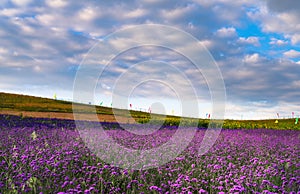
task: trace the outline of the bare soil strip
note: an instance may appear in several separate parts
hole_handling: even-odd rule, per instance
[[[48,118],[67,119],[74,120],[74,116],[73,113],[69,113],[51,112],[40,112],[22,111],[2,110],[0,110],[0,114],[16,115],[19,116],[21,115],[26,117],[43,118]],[[135,121],[133,118],[129,118],[121,116],[118,116],[118,122],[116,119],[114,115],[110,115],[98,114],[98,120],[97,119],[96,120],[94,115],[81,113],[82,114],[77,114],[79,119],[77,120],[86,120],[91,121],[110,122],[129,123],[135,123]]]

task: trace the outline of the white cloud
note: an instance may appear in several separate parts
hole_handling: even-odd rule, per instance
[[[32,0],[11,0],[15,5],[20,6],[25,6],[32,2]]]
[[[37,72],[41,72],[42,70],[40,66],[38,65],[37,65],[33,67],[34,71]]]
[[[213,47],[214,46],[214,42],[210,40],[203,40],[199,42],[205,46],[205,47],[209,49]]]
[[[288,43],[288,41],[282,40],[281,39],[271,38],[271,40],[269,44],[273,45],[284,46],[282,45],[287,45]]]
[[[189,4],[188,6],[175,8],[176,9],[163,9],[161,12],[162,17],[167,19],[170,20],[175,20],[179,18],[181,18],[190,13],[194,11],[195,9],[195,8],[194,4]]]
[[[257,63],[259,61],[260,57],[258,53],[253,53],[255,54],[250,54],[245,56],[243,60],[244,62],[249,63]]]
[[[47,0],[46,3],[48,6],[55,8],[60,8],[64,7],[68,4],[66,0]]]
[[[40,14],[42,15],[37,15],[36,18],[39,22],[45,25],[50,25],[54,23],[56,20],[57,22],[57,17],[56,19],[55,15],[51,14]]]
[[[7,54],[8,52],[8,50],[2,47],[0,47],[0,54]]]
[[[234,79],[243,80],[250,78],[255,77],[256,72],[254,70],[245,68],[240,68],[238,69],[232,69],[227,71],[226,74],[228,76],[233,76],[236,78]]]
[[[103,83],[101,83],[101,87],[106,90],[110,90],[111,88],[111,87]]]
[[[143,2],[148,3],[155,3],[153,4],[161,2],[160,0],[143,0]]]
[[[99,13],[100,12],[98,12],[91,7],[86,7],[79,11],[79,18],[83,20],[89,21],[95,19]]]
[[[296,89],[300,89],[300,80],[296,80],[298,81],[293,81],[292,83],[292,87]]]
[[[297,51],[293,49],[290,50],[283,53],[286,57],[295,58],[296,58],[300,57],[300,51]]]
[[[27,25],[25,21],[23,19],[19,18],[16,18],[11,22],[18,26],[21,27],[19,28],[23,30],[22,31],[26,33],[31,34],[35,32],[35,29],[29,25]]]
[[[265,100],[261,101],[247,101],[237,103],[231,101],[226,103],[226,118],[237,119],[242,119],[240,118],[247,119],[276,119],[277,117],[276,113],[280,111],[280,117],[282,118],[286,118],[291,117],[291,112],[299,109],[296,107],[300,105],[283,102],[285,101],[282,101],[277,103],[279,104],[270,106],[270,102],[268,100],[264,101]],[[298,115],[298,113],[295,114]]]
[[[300,43],[300,34],[295,34],[291,36],[291,41],[293,45],[295,45],[299,43]]]
[[[259,38],[257,37],[251,36],[246,38],[244,37],[240,37],[238,40],[238,42],[242,43],[251,44],[255,46],[260,46]]]
[[[222,29],[221,27],[218,31],[217,29],[216,35],[223,38],[233,37],[237,35],[236,33],[236,29],[232,27],[227,27],[229,28],[224,27]]]
[[[234,6],[240,7],[242,5],[252,5],[256,3],[255,1],[251,0],[242,0],[238,1],[224,0],[194,0],[194,2],[196,2],[203,6],[211,6],[221,4],[229,5]]]
[[[283,34],[286,38],[290,38],[293,45],[297,44],[300,40],[300,38],[299,31],[300,31],[299,16],[300,16],[299,11],[290,11],[294,9],[293,8],[292,6],[288,9],[284,9],[278,12],[277,11],[273,12],[271,8],[271,11],[269,6],[274,7],[273,3],[269,2],[268,6],[265,5],[261,5],[258,10],[259,11],[252,12],[250,11],[247,13],[248,17],[256,21],[258,21],[262,24],[262,28],[263,32],[269,32]],[[278,4],[282,4],[281,2],[277,2]],[[284,3],[285,7],[288,3]],[[276,9],[282,9],[278,7],[277,7]]]
[[[7,8],[0,10],[0,15],[2,15],[10,17],[16,16],[18,14],[22,13],[22,10],[14,8],[10,8],[6,9]]]
[[[145,16],[148,12],[147,10],[143,9],[136,9],[132,11],[125,14],[125,17],[128,18],[135,18]]]

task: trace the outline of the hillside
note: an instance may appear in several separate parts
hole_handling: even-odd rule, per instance
[[[74,119],[73,115],[72,102],[24,95],[4,93],[0,93],[0,114],[11,114],[32,117],[56,118],[69,119]],[[95,106],[96,111],[99,121],[116,122],[114,113],[119,117],[118,121],[126,123],[147,123],[151,119],[151,123],[162,123],[162,118],[164,125],[169,125],[178,126],[179,124],[184,125],[192,125],[207,128],[210,120],[206,119],[200,119],[182,118],[174,116],[167,116],[155,114],[151,114],[139,111],[128,110],[114,109],[107,107],[99,106]],[[269,120],[225,120],[223,124],[223,128],[234,129],[254,129],[258,128],[281,129],[296,129],[300,130],[300,123],[295,124],[295,119],[280,119],[278,123],[275,123],[275,119],[271,119]],[[76,112],[80,113],[82,119],[89,120],[91,111],[90,111],[93,106],[84,104],[77,104]]]
[[[21,113],[26,116],[37,116],[44,117],[48,115],[51,117],[55,117],[73,119],[73,115],[72,102],[32,96],[6,93],[0,92],[0,113],[16,114]],[[122,120],[127,121],[126,118],[134,118],[136,122],[145,122],[151,118],[149,113],[138,111],[130,110],[128,115],[128,110],[117,109],[113,109],[109,107],[97,106],[93,106],[85,104],[76,103],[76,112],[88,115],[90,113],[92,113],[91,108],[95,107],[97,113],[100,117],[104,117],[107,119],[101,119],[101,121],[114,121],[114,113],[125,119]],[[166,116],[155,114],[151,114],[157,118],[161,118]],[[171,116],[167,116],[170,118],[175,118],[177,117]],[[132,120],[128,122],[132,123]]]

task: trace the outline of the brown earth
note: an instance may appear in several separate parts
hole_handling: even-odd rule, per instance
[[[73,113],[69,113],[51,112],[40,112],[22,111],[2,110],[0,110],[0,114],[16,115],[18,116],[22,115],[22,116],[38,118],[52,118],[65,119],[69,119],[74,120],[74,116]],[[135,120],[132,118],[130,118],[122,116],[117,116],[117,120],[116,122],[116,117],[113,115],[98,114],[97,117],[93,114],[77,113],[76,115],[76,119],[79,120],[97,121],[104,122],[110,122],[129,123],[135,123]],[[98,121],[97,119],[98,116]]]

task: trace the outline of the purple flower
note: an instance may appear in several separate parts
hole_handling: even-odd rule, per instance
[[[191,182],[197,182],[198,181],[197,178],[193,178],[192,177]]]
[[[119,173],[115,172],[112,172],[111,175],[117,175]]]
[[[215,164],[213,168],[217,170],[221,168],[221,166],[217,164],[216,165]]]
[[[131,183],[139,183],[138,180],[131,180]]]
[[[161,191],[161,188],[160,188],[156,186],[150,186],[150,188],[148,189],[152,190]]]
[[[64,184],[60,186],[63,188],[69,184],[69,181],[66,181],[63,183]]]
[[[181,184],[180,184],[174,183],[176,184],[172,184],[171,187],[176,187],[177,188],[181,187]]]
[[[90,191],[94,191],[96,189],[94,187],[90,187],[89,190]]]

